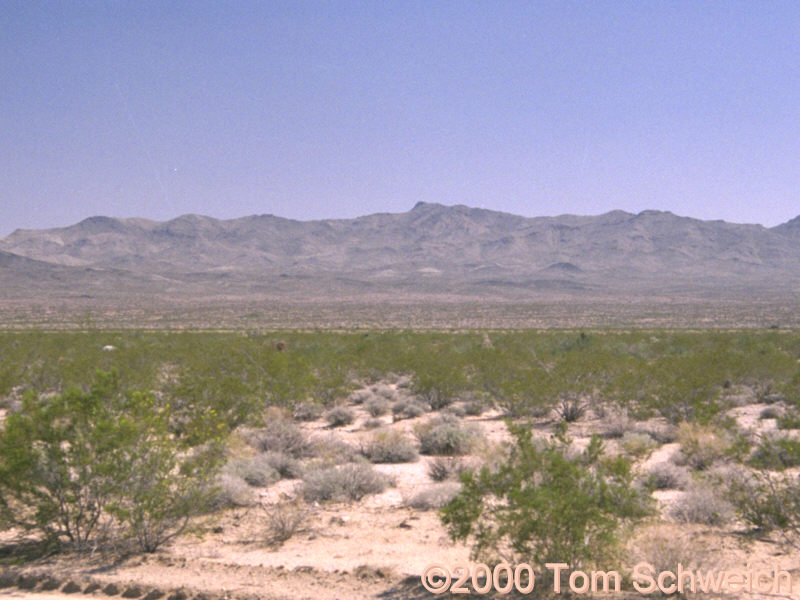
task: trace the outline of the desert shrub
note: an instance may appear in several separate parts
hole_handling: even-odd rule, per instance
[[[458,479],[463,472],[467,470],[468,466],[462,459],[455,457],[448,457],[436,456],[428,464],[428,474],[431,479],[436,482],[441,482],[450,479]]]
[[[293,418],[297,421],[313,421],[321,417],[323,410],[321,405],[310,402],[302,402],[295,405],[292,414]]]
[[[771,405],[773,406],[768,406],[761,410],[759,414],[759,419],[763,420],[766,419],[778,419],[782,416],[783,412],[778,406]]]
[[[647,480],[650,486],[656,490],[684,490],[691,480],[687,471],[669,462],[660,462],[651,466],[647,473]]]
[[[710,426],[688,423],[681,423],[678,432],[678,440],[680,444],[680,453],[677,457],[678,463],[687,465],[696,470],[706,470],[715,462],[726,457],[733,447],[733,442],[726,431]]]
[[[308,509],[297,502],[285,502],[264,508],[266,524],[264,538],[268,545],[275,547],[280,547],[295,535],[306,530],[310,514]]]
[[[373,394],[370,390],[366,389],[360,389],[354,391],[348,396],[348,400],[354,404],[360,405],[373,398]]]
[[[363,426],[364,429],[376,429],[384,426],[384,421],[379,418],[371,418],[364,421]]]
[[[396,396],[396,392],[394,388],[389,385],[385,384],[378,384],[372,387],[372,391],[378,396],[385,399],[390,400]]]
[[[465,402],[463,406],[466,415],[471,416],[480,416],[487,409],[483,401],[477,400],[470,400]]]
[[[718,565],[718,552],[708,546],[691,533],[676,532],[673,525],[661,525],[643,528],[638,534],[630,549],[630,564],[644,562],[653,566],[656,573],[674,570],[679,563],[684,569],[699,570],[715,569]]]
[[[229,474],[242,479],[249,485],[255,487],[265,487],[279,480],[280,475],[267,459],[265,454],[260,454],[252,457],[236,459],[229,461],[222,469],[223,473]]]
[[[450,481],[444,482],[436,483],[412,495],[405,503],[409,507],[422,510],[440,509],[450,502],[456,495],[460,489],[460,483]]]
[[[382,398],[373,398],[365,403],[364,406],[368,414],[373,417],[377,417],[382,416],[388,413],[390,408],[388,401]]]
[[[753,453],[750,459],[750,464],[755,467],[761,469],[765,469],[782,470],[800,465],[800,439],[786,436],[770,435],[766,435],[761,437],[760,441]]]
[[[281,479],[296,479],[302,477],[303,470],[302,463],[297,459],[288,454],[280,452],[267,452],[262,455],[264,460],[278,475]]]
[[[610,417],[604,425],[602,432],[603,437],[611,439],[617,439],[622,438],[625,433],[632,430],[632,425],[630,420],[627,415],[614,415]]]
[[[310,445],[304,433],[295,423],[288,419],[276,419],[266,423],[263,428],[251,431],[246,434],[246,438],[253,447],[261,452],[278,452],[285,453],[297,458],[307,456],[310,450]]]
[[[337,406],[328,411],[325,415],[325,419],[330,427],[340,427],[352,424],[355,420],[356,414],[351,408],[344,406]]]
[[[332,434],[318,437],[312,441],[310,447],[310,453],[315,457],[317,465],[330,466],[356,462],[365,462],[365,459],[357,448]]]
[[[232,473],[222,472],[217,476],[215,484],[215,495],[213,496],[211,504],[214,509],[220,509],[249,506],[254,503],[255,499],[254,493],[251,486],[241,477]]]
[[[641,457],[649,454],[657,447],[657,443],[653,440],[651,436],[645,433],[632,432],[628,431],[622,437],[621,444],[624,450],[630,455],[634,457]]]
[[[776,531],[783,542],[800,550],[800,479],[797,475],[777,474],[761,472],[740,472],[737,476],[731,477],[728,484],[728,494],[740,517],[751,526],[762,532]]]
[[[442,511],[442,519],[453,539],[471,542],[473,559],[488,558],[508,550],[517,558],[523,558],[541,569],[546,562],[565,562],[571,565],[600,563],[611,557],[624,525],[648,514],[647,497],[633,486],[630,465],[624,458],[605,459],[602,455],[602,443],[595,436],[583,454],[570,459],[567,450],[572,442],[562,435],[542,448],[533,440],[531,431],[521,426],[508,425],[515,439],[508,459],[495,470],[484,467],[478,473],[467,472],[462,475],[462,489]]]
[[[652,438],[659,444],[663,444],[675,442],[678,436],[678,428],[668,423],[647,422],[645,423],[635,423],[631,429],[638,433],[643,433],[648,435]]]
[[[456,418],[444,415],[417,425],[415,431],[420,443],[420,452],[423,454],[436,455],[455,456],[468,454],[472,449],[479,436],[477,430],[464,428]]]
[[[390,483],[387,477],[377,471],[372,466],[361,464],[347,464],[342,466],[319,469],[309,469],[303,479],[302,494],[306,501],[311,502],[342,501],[357,501],[367,495],[383,492]]]
[[[395,421],[419,417],[426,412],[427,407],[414,399],[406,398],[397,401],[392,406],[392,411]]]
[[[418,459],[418,453],[414,443],[400,432],[392,430],[390,431],[380,431],[375,433],[372,438],[361,451],[372,463],[400,463],[413,462]]]
[[[733,505],[709,482],[697,483],[692,484],[687,491],[676,501],[671,510],[672,517],[679,521],[712,526],[719,526],[730,522],[733,516]]]
[[[567,423],[576,422],[585,416],[588,406],[579,396],[572,394],[565,394],[560,398],[558,406],[556,410],[560,418]]]
[[[777,424],[777,428],[785,430],[796,429],[800,429],[800,412],[796,409],[792,409],[786,411],[778,417]]]
[[[466,415],[466,411],[462,405],[456,404],[452,404],[445,409],[446,414],[452,415],[458,418],[462,418]]]
[[[181,448],[171,433],[169,405],[161,402],[152,394],[120,391],[117,371],[97,371],[89,392],[71,389],[62,394],[44,398],[32,393],[25,397],[22,411],[9,416],[0,432],[0,517],[23,530],[37,530],[49,542],[58,544],[66,540],[80,550],[91,546],[112,517],[143,551],[152,551],[184,530],[190,518],[204,509],[210,499],[210,481],[219,463],[219,446],[212,444],[187,451]]]

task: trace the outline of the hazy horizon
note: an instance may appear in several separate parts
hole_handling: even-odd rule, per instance
[[[0,233],[0,238],[6,237],[15,230],[34,230],[69,227],[87,219],[98,217],[105,217],[124,220],[141,220],[157,222],[165,222],[185,216],[198,216],[209,217],[220,220],[232,220],[264,215],[269,215],[281,218],[297,221],[344,220],[377,214],[397,214],[412,211],[416,206],[416,202],[413,206],[409,206],[406,210],[376,211],[359,215],[347,216],[336,216],[312,218],[295,218],[273,213],[253,213],[221,217],[200,213],[181,213],[162,219],[153,219],[147,216],[139,215],[119,215],[103,214],[89,215],[73,222],[65,223],[51,227],[37,228],[17,228],[5,234]],[[445,205],[441,203],[429,202],[428,204],[440,205],[449,208],[464,206],[468,208],[481,208],[528,218],[544,217],[549,218],[564,216],[584,216],[591,217],[598,216],[623,209],[614,209],[593,213],[563,213],[541,214],[523,214],[489,208],[459,204]],[[622,211],[635,215],[649,210],[672,213],[679,217],[685,217],[695,219],[711,221],[716,219],[702,219],[690,214],[675,213],[674,211],[655,209],[644,209],[640,211]],[[742,222],[720,219],[729,223],[749,225],[760,225],[768,228],[776,226],[753,222]],[[776,225],[782,224],[800,216],[800,212],[798,214]]]
[[[791,2],[702,4],[693,3],[467,2],[237,2],[228,4],[200,1],[185,5],[156,2],[5,2],[0,47],[4,85],[0,95],[0,238],[15,230],[68,226],[91,216],[138,217],[161,221],[191,213],[226,219],[270,213],[292,219],[350,218],[380,212],[406,212],[419,201],[472,206],[527,216],[663,210],[700,219],[775,226],[800,215],[800,62],[800,5]]]

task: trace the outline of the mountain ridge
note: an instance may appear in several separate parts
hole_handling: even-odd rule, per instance
[[[794,293],[800,289],[800,216],[773,228],[718,220],[706,221],[654,209],[633,213],[616,210],[593,216],[564,214],[555,216],[528,217],[482,208],[421,202],[405,213],[375,213],[354,218],[301,221],[265,214],[223,220],[191,213],[161,222],[143,218],[90,217],[70,226],[40,230],[18,229],[0,241],[0,251],[38,262],[35,269],[58,268],[96,269],[127,288],[151,281],[168,281],[195,294],[213,294],[225,286],[246,295],[249,290],[273,286],[277,292],[295,289],[320,297],[345,282],[350,290],[381,290],[387,293],[447,293],[476,296],[499,294],[516,298],[558,292],[615,294],[678,290],[701,294],[730,291],[744,293],[768,290]],[[0,274],[0,284],[24,277],[31,265],[6,258],[7,265]],[[69,269],[58,273],[60,285],[69,289]]]

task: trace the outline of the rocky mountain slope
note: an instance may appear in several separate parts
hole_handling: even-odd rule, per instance
[[[703,221],[658,211],[645,211],[638,214],[616,211],[597,216],[525,217],[477,208],[421,203],[401,214],[375,214],[348,220],[295,221],[265,214],[224,221],[190,214],[165,222],[94,217],[68,227],[45,230],[18,230],[0,241],[0,284],[9,288],[31,279],[63,289],[85,285],[143,291],[167,288],[177,293],[214,294],[221,290],[295,292],[316,295],[409,292],[521,298],[539,294],[591,294],[668,293],[713,294],[736,293],[790,293],[800,291],[800,217],[774,228],[720,221]]]

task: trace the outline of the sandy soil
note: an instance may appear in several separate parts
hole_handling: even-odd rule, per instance
[[[307,526],[278,549],[265,544],[265,508],[297,495],[299,481],[285,480],[259,491],[254,506],[229,510],[199,521],[196,533],[187,534],[153,555],[136,556],[117,562],[101,556],[54,556],[37,562],[32,568],[58,574],[61,580],[116,582],[122,592],[126,586],[139,585],[141,599],[153,588],[166,592],[187,589],[187,600],[199,592],[220,596],[335,600],[343,597],[353,600],[433,597],[419,587],[419,575],[431,562],[452,565],[469,561],[468,547],[450,541],[435,511],[418,510],[406,507],[407,498],[433,484],[427,473],[430,457],[421,457],[418,462],[375,467],[395,479],[395,486],[355,503],[312,505]],[[796,598],[800,598],[799,555],[789,555],[768,540],[751,539],[738,530],[680,525],[668,519],[668,508],[685,492],[666,490],[653,493],[662,510],[662,518],[654,521],[659,534],[644,533],[638,544],[653,550],[656,539],[690,539],[687,547],[702,562],[743,565],[749,561],[778,562],[782,568],[795,569]],[[488,459],[509,436],[499,412],[487,412],[478,417],[464,417],[464,421],[482,430],[486,440],[473,460]],[[373,433],[361,427],[368,416],[362,406],[353,406],[359,417],[352,426],[331,431],[322,420],[301,425],[310,436],[334,435],[356,447]],[[577,448],[586,446],[592,432],[602,431],[610,417],[598,418],[590,413],[569,429]],[[764,405],[747,405],[731,411],[744,429],[767,430],[775,425],[757,417]],[[47,600],[83,597],[52,592],[25,592],[13,588],[0,590],[0,599]],[[669,461],[679,446],[668,442],[641,459],[637,468],[641,473],[654,464]],[[411,434],[415,423],[432,417],[428,415],[395,423],[385,416],[386,426]],[[543,418],[533,427],[538,435],[549,436],[553,421]],[[621,452],[618,442],[608,439],[608,451]],[[392,384],[392,395],[406,393]]]

